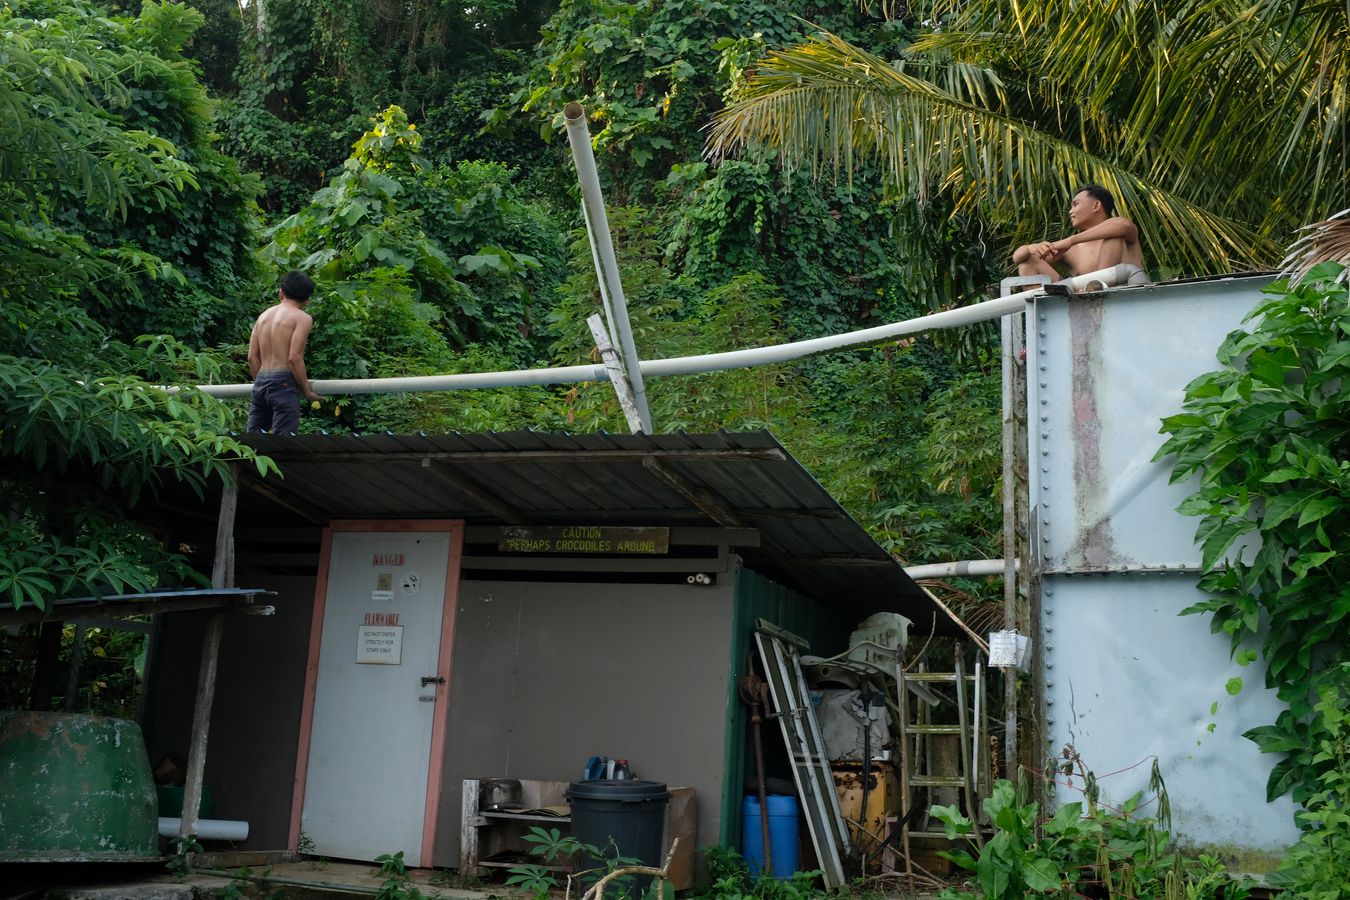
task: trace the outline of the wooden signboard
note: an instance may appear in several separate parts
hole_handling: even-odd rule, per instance
[[[571,526],[512,526],[500,528],[498,548],[500,552],[541,554],[546,553],[612,554],[667,554],[669,549],[669,527]]]

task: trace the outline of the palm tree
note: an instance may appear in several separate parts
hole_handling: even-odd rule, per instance
[[[827,33],[768,56],[711,126],[707,153],[717,159],[761,142],[780,148],[784,165],[849,176],[863,160],[878,164],[893,190],[922,199],[936,187],[948,192],[957,212],[976,212],[1017,242],[1064,230],[1064,210],[1073,191],[1084,182],[1102,183],[1116,195],[1121,211],[1140,226],[1149,260],[1164,271],[1219,272],[1238,266],[1274,266],[1298,225],[1349,205],[1350,25],[1346,4],[1322,0],[970,0],[933,13],[937,28],[912,43],[904,59],[891,63]]]

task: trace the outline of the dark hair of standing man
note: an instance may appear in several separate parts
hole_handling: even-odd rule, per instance
[[[306,275],[298,270],[291,270],[283,278],[280,285],[282,293],[289,299],[302,303],[307,302],[312,295],[314,286],[312,280]]]
[[[1075,195],[1079,193],[1086,193],[1092,198],[1101,202],[1104,209],[1108,217],[1115,216],[1115,201],[1111,193],[1103,186],[1096,184],[1088,184],[1079,188]]]

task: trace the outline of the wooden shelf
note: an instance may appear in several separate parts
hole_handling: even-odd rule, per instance
[[[478,814],[485,818],[491,818],[504,820],[542,822],[570,823],[570,816],[557,816],[504,812],[489,812],[485,811]]]
[[[535,867],[554,872],[567,872],[571,871],[568,867],[556,865],[542,865],[537,863],[522,861],[517,862],[503,861],[492,861],[479,859],[476,864],[480,867],[501,868],[511,868],[529,865]]]
[[[521,840],[523,831],[532,825],[552,825],[564,833],[571,833],[570,816],[564,817],[533,814],[527,812],[485,811],[479,809],[483,780],[465,779],[463,785],[461,840],[461,873],[483,875],[490,868],[509,868],[520,865],[538,865],[533,859],[520,862],[495,862],[485,859],[505,850],[527,851],[530,844]],[[522,780],[520,801],[526,809],[534,809],[566,803],[567,781]],[[544,866],[551,871],[566,871],[566,867]],[[509,827],[514,822],[519,828]]]
[[[542,859],[535,857],[519,861],[495,861],[490,858],[507,850],[527,854],[531,843],[523,840],[528,828],[535,825],[552,826],[564,834],[571,834],[571,816],[563,817],[501,811],[482,811],[480,807],[482,780],[464,779],[461,816],[460,872],[466,875],[486,875],[491,870],[527,865],[539,865],[551,872],[568,872],[567,866],[542,865]],[[694,788],[671,787],[671,800],[667,807],[666,833],[671,838],[679,837],[680,845],[671,866],[670,884],[679,891],[691,887],[697,831],[697,808]],[[566,803],[567,781],[521,780],[521,802],[525,810],[544,808]]]

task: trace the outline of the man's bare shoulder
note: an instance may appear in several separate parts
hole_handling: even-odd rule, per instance
[[[312,318],[307,312],[294,307],[282,305],[274,305],[265,310],[256,318],[256,324],[261,325],[272,323],[293,326],[302,323],[312,322]]]

